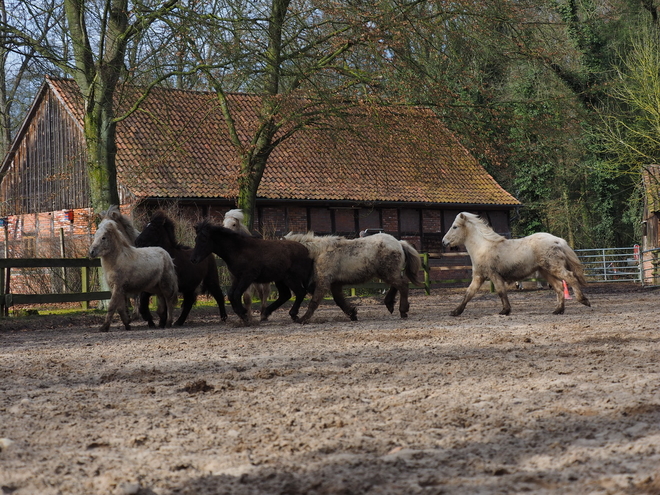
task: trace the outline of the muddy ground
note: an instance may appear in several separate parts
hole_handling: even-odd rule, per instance
[[[568,300],[565,315],[551,315],[555,296],[548,291],[528,290],[511,293],[512,316],[499,316],[499,299],[484,289],[458,318],[447,314],[461,299],[462,290],[438,290],[431,296],[415,293],[407,321],[391,315],[374,299],[362,299],[357,322],[350,322],[330,302],[321,307],[309,325],[291,324],[286,311],[275,312],[270,321],[254,327],[240,327],[231,309],[229,323],[221,323],[211,307],[194,308],[185,328],[148,330],[141,322],[131,332],[120,330],[117,317],[109,334],[97,333],[102,315],[46,316],[0,319],[0,486],[3,494],[144,494],[490,494],[513,493],[556,494],[660,494],[660,291],[614,285],[588,287],[592,308]]]

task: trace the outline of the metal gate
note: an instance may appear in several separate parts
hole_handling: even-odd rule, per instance
[[[636,282],[646,286],[660,286],[660,249],[653,249],[641,251],[639,245],[628,248],[599,248],[575,250],[585,268],[585,274],[588,282]]]
[[[638,244],[632,247],[620,248],[600,248],[575,250],[585,269],[585,275],[588,282],[642,282],[642,271],[641,254]]]

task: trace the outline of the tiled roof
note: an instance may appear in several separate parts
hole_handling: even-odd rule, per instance
[[[497,183],[428,109],[416,108],[359,107],[350,110],[348,117],[328,119],[323,127],[302,129],[276,147],[271,154],[258,191],[259,198],[305,200],[346,200],[360,202],[409,202],[453,204],[518,205],[518,201]],[[138,198],[235,198],[237,193],[238,160],[214,94],[167,89],[154,89],[136,113],[119,123],[117,129],[117,160],[118,182]],[[261,100],[258,95],[230,94],[229,99],[242,140],[246,144],[258,121],[256,110]],[[81,120],[81,99],[74,81],[50,79],[49,83],[76,116]]]

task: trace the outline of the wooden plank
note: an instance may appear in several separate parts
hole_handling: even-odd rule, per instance
[[[77,293],[55,294],[5,294],[5,304],[7,307],[18,304],[41,304],[54,303],[75,302],[101,300],[111,299],[111,291],[97,291],[99,292]]]
[[[71,267],[100,267],[101,265],[100,259],[96,258],[92,259],[86,258],[2,258],[0,261],[0,268],[36,268]]]

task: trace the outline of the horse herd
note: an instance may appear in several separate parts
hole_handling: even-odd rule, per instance
[[[100,257],[106,281],[112,293],[101,331],[108,332],[115,312],[119,314],[125,329],[130,330],[129,299],[134,297],[134,306],[150,327],[156,327],[149,308],[150,296],[157,297],[157,312],[161,329],[173,325],[173,313],[180,293],[183,297],[180,316],[174,324],[183,325],[199,293],[208,293],[216,300],[222,321],[228,319],[214,254],[224,261],[231,276],[231,285],[227,295],[232,308],[244,324],[251,324],[251,304],[255,294],[261,301],[261,321],[265,320],[295,294],[295,300],[288,313],[294,322],[304,323],[309,321],[325,295],[329,292],[340,309],[352,320],[357,320],[357,309],[348,303],[343,294],[344,285],[362,283],[378,277],[390,286],[383,303],[392,314],[399,293],[399,315],[406,319],[409,309],[409,283],[420,285],[421,260],[419,254],[411,244],[384,233],[353,239],[336,236],[317,236],[310,232],[303,234],[288,233],[283,239],[273,240],[253,236],[245,226],[241,209],[226,212],[222,226],[206,220],[195,225],[196,236],[194,249],[179,243],[175,235],[175,224],[162,210],[156,211],[142,232],[137,231],[130,219],[112,205],[103,215],[89,250],[89,257]],[[450,315],[459,316],[486,278],[491,280],[502,302],[501,314],[508,315],[511,311],[505,284],[523,279],[537,271],[557,293],[556,315],[564,312],[563,280],[571,285],[579,302],[591,306],[581,289],[585,284],[582,265],[565,240],[546,233],[539,233],[520,239],[508,239],[496,233],[477,215],[465,212],[458,215],[442,241],[445,247],[465,246],[472,261],[473,278],[462,301]],[[276,286],[278,298],[267,304],[271,282]],[[303,316],[299,317],[300,305],[309,293],[311,298]]]

